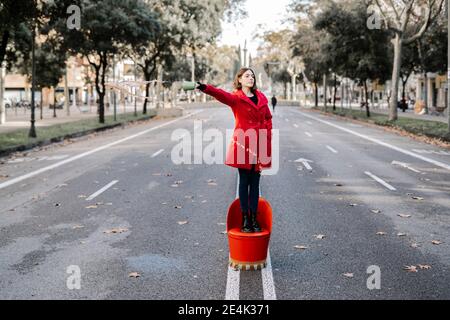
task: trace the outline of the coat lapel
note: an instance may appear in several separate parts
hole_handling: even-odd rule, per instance
[[[241,100],[251,104],[251,106],[257,109],[259,109],[266,104],[266,102],[263,95],[262,95],[258,89],[256,92],[256,94],[258,98],[258,103],[256,106],[253,102],[242,90],[237,90],[236,94]]]

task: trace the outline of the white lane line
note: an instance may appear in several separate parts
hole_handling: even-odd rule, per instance
[[[308,118],[310,118],[328,125],[349,133],[350,133],[359,137],[381,145],[386,147],[416,158],[433,164],[437,166],[441,167],[450,171],[450,165],[428,158],[409,151],[395,146],[382,141],[378,139],[374,138],[368,136],[340,126],[329,122],[329,121],[322,120],[313,116],[309,115],[297,110],[293,110],[291,111],[296,112]]]
[[[312,134],[308,132],[305,132],[306,135],[310,137],[312,137]]]
[[[364,173],[372,178],[387,188],[392,191],[393,191],[397,190],[392,186],[386,182],[384,181],[380,178],[367,171]]]
[[[226,289],[226,293],[225,300],[239,300],[240,275],[240,270],[235,270],[229,266],[228,267],[227,280]],[[236,195],[235,199],[239,198],[239,174],[237,171],[237,176]]]
[[[104,192],[118,182],[118,180],[114,180],[96,192],[91,195],[87,198],[86,197],[86,201],[89,201],[93,199]]]
[[[2,189],[20,182],[29,178],[33,177],[42,173],[56,168],[79,159],[100,151],[121,143],[127,141],[155,130],[166,126],[192,116],[203,111],[204,110],[200,110],[162,124],[140,132],[136,134],[130,136],[113,142],[97,148],[88,151],[77,155],[56,163],[21,176],[11,179],[0,184],[0,189]]]
[[[164,151],[164,149],[161,149],[159,150],[152,155],[151,158],[154,158],[155,157]]]
[[[398,165],[408,169],[416,173],[420,173],[422,172],[418,170],[413,168],[414,167],[409,167],[411,166],[407,163],[400,162],[396,161],[392,161],[391,165]]]
[[[334,153],[338,153],[338,151],[337,151],[333,148],[332,147],[327,145],[326,147],[332,152]]]
[[[262,269],[262,280],[263,288],[264,300],[277,300],[276,295],[272,269],[270,255],[270,250],[268,250],[266,265],[266,268]]]
[[[299,127],[297,124],[293,124],[294,127],[297,128]]]

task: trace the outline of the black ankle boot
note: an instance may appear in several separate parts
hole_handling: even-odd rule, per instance
[[[256,217],[257,213],[255,212],[251,212],[250,215],[251,222],[250,223],[253,230],[253,232],[261,232],[262,230],[257,221]]]
[[[251,227],[250,218],[248,212],[242,212],[242,217],[243,217],[242,221],[242,225],[241,232],[248,233],[252,232],[253,231]]]

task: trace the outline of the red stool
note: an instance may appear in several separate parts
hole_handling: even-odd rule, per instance
[[[227,220],[227,230],[230,252],[229,263],[232,268],[243,270],[258,270],[265,267],[269,243],[272,227],[272,209],[268,201],[260,196],[258,204],[257,220],[262,229],[262,232],[248,233],[241,232],[242,222],[242,216],[239,199],[234,200],[228,209]]]

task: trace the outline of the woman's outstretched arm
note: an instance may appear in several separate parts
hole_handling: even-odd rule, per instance
[[[236,96],[232,94],[221,89],[215,87],[211,85],[203,84],[199,82],[197,82],[198,84],[197,88],[206,94],[212,96],[219,101],[233,108],[236,103],[237,99],[237,97]]]

